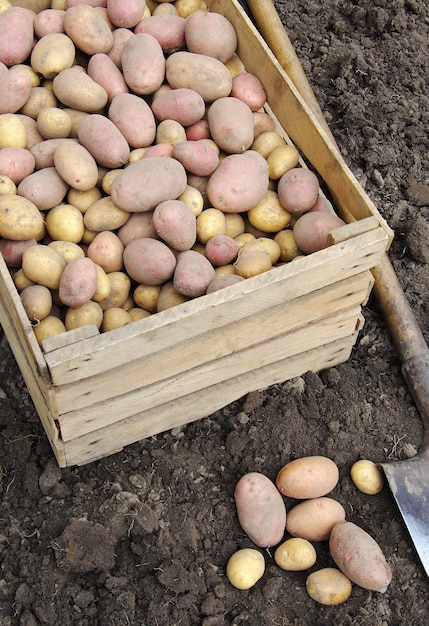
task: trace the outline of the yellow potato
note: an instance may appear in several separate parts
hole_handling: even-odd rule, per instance
[[[251,146],[251,149],[259,153],[267,159],[270,153],[277,147],[281,146],[285,146],[285,142],[283,137],[275,131],[265,131],[257,136]]]
[[[247,216],[250,223],[253,227],[267,233],[276,233],[286,228],[289,224],[292,218],[291,214],[282,207],[277,193],[271,190],[267,190],[263,198],[253,207],[247,211]]]
[[[315,563],[317,559],[317,554],[313,545],[305,539],[299,538],[291,538],[282,543],[275,551],[274,555],[274,559],[276,563],[281,569],[289,571],[302,571],[311,568]]]
[[[76,207],[80,210],[82,214],[86,214],[85,213],[89,207],[102,197],[102,193],[98,187],[94,187],[83,191],[71,188],[69,190],[67,194],[67,202],[72,205]]]
[[[12,179],[6,175],[0,175],[0,196],[7,195],[11,195],[9,194],[15,195],[17,189],[16,185]]]
[[[15,285],[18,292],[20,292],[30,285],[34,285],[35,283],[28,278],[23,271],[21,267],[20,269],[16,271],[13,275],[13,280]]]
[[[66,332],[66,328],[63,322],[57,317],[53,315],[49,315],[41,321],[37,325],[33,327],[33,331],[37,341],[41,348],[43,340],[56,335]]]
[[[43,216],[35,204],[29,200],[21,196],[14,194],[0,195],[0,237],[16,241],[22,241],[34,238],[37,238],[43,227]]]
[[[242,62],[238,56],[237,54],[234,54],[225,64],[229,71],[230,71],[232,78],[233,78],[239,74],[244,73],[245,69]]]
[[[34,87],[40,86],[41,82],[39,74],[36,73],[31,66],[23,64],[19,64],[14,67],[17,67],[21,68],[29,75],[31,82],[31,86]]]
[[[99,304],[92,300],[91,300],[78,307],[74,308],[68,308],[64,321],[66,330],[70,330],[84,326],[94,324],[99,329],[103,320],[103,312]]]
[[[104,192],[108,195],[110,195],[111,187],[111,185],[113,181],[116,177],[122,170],[123,169],[113,169],[115,170],[110,170],[105,173],[103,177],[101,182],[101,186]]]
[[[297,166],[299,159],[299,154],[295,147],[288,145],[279,146],[270,152],[267,158],[270,179],[276,180],[280,179],[283,174],[289,170]]]
[[[263,554],[258,550],[251,548],[244,548],[236,552],[229,558],[226,569],[226,574],[229,581],[236,589],[244,590],[248,589],[255,585],[262,577],[265,571],[265,560]]]
[[[83,220],[85,227],[93,231],[99,232],[105,230],[116,230],[126,223],[130,215],[129,212],[119,208],[115,204],[110,196],[105,196],[98,200],[88,208],[84,215]]]
[[[97,274],[96,288],[92,298],[95,302],[100,302],[107,299],[111,295],[112,286],[107,273],[106,273],[102,267],[96,264]]]
[[[242,216],[238,213],[229,213],[225,215],[225,235],[235,238],[245,232],[245,222]]]
[[[45,221],[47,231],[51,238],[55,240],[67,241],[75,243],[79,243],[82,238],[84,230],[84,219],[82,214],[78,208],[72,205],[66,204],[61,204],[54,207],[48,211]]]
[[[38,244],[26,250],[23,255],[22,260],[22,268],[26,276],[32,281],[37,284],[43,285],[51,289],[57,290],[59,286],[61,276],[66,264],[64,258],[58,252],[46,245],[42,244]]]
[[[118,307],[113,307],[104,311],[102,324],[101,327],[102,332],[106,332],[120,328],[132,322],[134,320],[129,313],[123,309]]]
[[[178,122],[171,119],[167,119],[160,122],[157,129],[156,134],[156,143],[159,144],[165,143],[174,146],[178,143],[186,141],[186,132],[183,126]]]
[[[5,113],[0,115],[0,149],[10,147],[26,148],[26,130],[24,125],[18,115],[11,113]]]
[[[135,303],[141,308],[153,313],[157,312],[157,304],[159,295],[161,290],[161,286],[155,285],[147,285],[141,284],[136,287],[133,295]]]
[[[350,471],[351,477],[356,487],[363,493],[370,495],[376,495],[382,490],[384,483],[384,477],[382,472],[376,464],[369,460],[363,459],[354,463]]]
[[[204,199],[202,193],[197,189],[191,185],[187,185],[184,192],[180,195],[178,199],[188,205],[191,209],[196,217],[202,212],[204,205]]]
[[[281,251],[279,246],[274,240],[267,237],[258,237],[253,240],[246,243],[239,249],[242,254],[249,251],[258,251],[266,253],[270,258],[273,266],[280,258]]]
[[[294,237],[293,230],[281,230],[274,236],[274,240],[280,247],[281,252],[280,255],[280,261],[284,262],[288,262],[299,256],[301,253],[299,250]]]
[[[56,97],[51,90],[43,86],[31,88],[28,99],[20,110],[20,113],[28,116],[36,120],[41,110],[47,107],[56,107],[58,103]]]
[[[231,275],[235,275],[235,270],[233,265],[232,264],[228,264],[228,265],[219,266],[215,268],[215,275],[217,278]]]
[[[0,14],[12,6],[8,0],[0,0]]]
[[[244,232],[234,238],[238,246],[239,250],[250,241],[254,241],[256,238],[254,234],[248,232]]]
[[[39,131],[43,138],[47,139],[58,138],[68,138],[72,129],[72,121],[69,115],[61,109],[57,107],[48,107],[41,110],[37,118],[37,126]]]
[[[197,236],[199,242],[205,244],[208,240],[217,235],[221,235],[225,234],[226,222],[224,213],[218,209],[212,208],[208,208],[201,212],[196,218]]]
[[[77,258],[81,258],[85,256],[83,248],[76,243],[69,241],[58,240],[54,240],[48,244],[48,247],[52,248],[58,252],[64,259],[67,265],[71,261]]]
[[[317,602],[323,605],[330,606],[334,606],[344,602],[350,597],[352,589],[352,583],[339,569],[329,567],[321,569],[310,574],[306,581],[306,589],[310,597]]]
[[[122,307],[129,296],[131,285],[131,280],[125,272],[118,271],[114,271],[107,274],[110,285],[110,294],[104,299],[98,301],[103,311],[105,311],[110,308],[117,308]]]
[[[234,265],[236,274],[245,278],[249,278],[265,272],[272,268],[272,264],[270,256],[265,251],[248,250],[247,252],[240,250],[238,257]]]
[[[29,320],[37,322],[47,317],[51,311],[52,307],[52,296],[50,290],[45,286],[33,284],[24,288],[21,293],[20,296],[23,306]]]
[[[41,74],[46,79],[52,79],[61,71],[72,66],[74,62],[76,52],[74,43],[65,33],[51,33],[45,35],[39,39],[33,49],[31,56],[31,67],[37,74]]]
[[[152,315],[149,311],[142,309],[138,307],[134,307],[127,310],[128,313],[132,319],[133,322],[142,319],[144,319]]]
[[[179,293],[174,287],[173,282],[168,281],[162,285],[157,302],[157,312],[159,312],[172,308],[189,300],[187,296]]]

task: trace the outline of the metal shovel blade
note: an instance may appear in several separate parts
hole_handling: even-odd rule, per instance
[[[429,453],[425,451],[412,459],[382,464],[383,469],[394,497],[427,575],[429,576]]]

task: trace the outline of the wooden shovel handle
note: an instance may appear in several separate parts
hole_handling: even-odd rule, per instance
[[[374,292],[381,308],[388,328],[401,359],[404,377],[425,425],[429,425],[429,349],[395,272],[386,254],[384,254],[379,265],[372,270],[375,281]],[[248,0],[244,4],[248,5],[257,27],[279,62],[314,115],[327,134],[327,139],[338,151],[338,147],[318,103],[317,99],[278,14],[271,0]]]

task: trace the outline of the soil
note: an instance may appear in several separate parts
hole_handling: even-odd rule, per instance
[[[421,420],[401,375],[400,362],[374,295],[364,309],[365,322],[349,361],[329,370],[304,376],[249,395],[202,420],[129,446],[121,452],[86,466],[59,469],[4,335],[1,339],[0,384],[0,479],[2,503],[0,517],[0,626],[220,626],[246,624],[250,626],[302,626],[334,624],[368,626],[427,626],[429,583],[387,484],[378,496],[363,495],[351,484],[350,466],[361,457],[380,463],[415,456],[423,438]],[[429,332],[429,158],[429,15],[426,0],[309,0],[287,0],[274,2],[348,164],[396,234],[389,256],[427,341]],[[304,455],[326,455],[334,460],[340,468],[340,480],[332,495],[344,505],[348,518],[369,532],[381,546],[393,571],[393,580],[384,595],[355,585],[349,600],[333,608],[314,603],[305,590],[307,572],[293,573],[278,569],[273,559],[273,550],[266,550],[266,575],[251,589],[243,592],[231,587],[225,575],[226,562],[234,550],[252,545],[238,524],[233,498],[234,484],[247,471],[259,471],[274,479],[282,464]],[[318,560],[313,569],[333,565],[325,543],[316,544]]]

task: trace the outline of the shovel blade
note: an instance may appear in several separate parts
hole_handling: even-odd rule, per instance
[[[388,481],[389,485],[427,575],[429,576],[429,454],[419,454],[410,460],[381,464]]]

